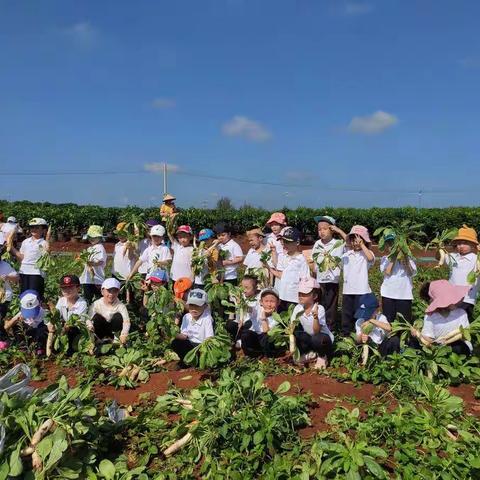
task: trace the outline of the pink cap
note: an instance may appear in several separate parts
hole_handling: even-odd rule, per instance
[[[182,225],[177,228],[176,233],[184,233],[188,234],[193,235],[193,233],[192,228],[188,225]]]
[[[460,286],[451,284],[448,280],[437,280],[431,282],[429,288],[429,295],[432,301],[426,310],[427,314],[433,313],[435,310],[440,309],[447,308],[453,305],[460,303],[471,288],[470,286]]]
[[[275,222],[281,225],[287,225],[287,220],[285,214],[284,214],[281,212],[274,212],[269,219],[266,224],[268,225]]]
[[[317,280],[312,277],[308,277],[306,278],[302,278],[299,283],[298,289],[299,293],[302,293],[307,294],[309,293],[314,289],[320,288],[318,283]]]
[[[371,238],[370,240],[368,229],[365,227],[361,225],[354,225],[351,229],[349,233],[349,235],[359,235],[365,242],[370,243],[371,243]]]

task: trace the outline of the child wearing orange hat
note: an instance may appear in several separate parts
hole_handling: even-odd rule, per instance
[[[457,236],[451,241],[456,251],[450,255],[446,255],[446,264],[451,268],[449,280],[453,285],[466,286],[470,287],[461,305],[461,306],[467,313],[470,320],[472,320],[474,307],[479,288],[479,284],[478,280],[472,285],[468,280],[469,273],[477,271],[477,257],[479,249],[479,244],[476,231],[472,228],[465,225],[458,230]]]

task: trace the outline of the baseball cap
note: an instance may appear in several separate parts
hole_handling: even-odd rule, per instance
[[[60,282],[60,287],[80,286],[80,281],[77,275],[66,275],[61,277]]]
[[[299,293],[303,293],[306,294],[310,293],[313,289],[318,289],[319,287],[317,280],[312,277],[308,277],[306,278],[301,278],[299,284],[298,289]]]
[[[288,226],[290,227],[285,227],[281,230],[280,234],[280,238],[286,241],[291,242],[299,242],[301,237],[300,233],[296,228],[292,227]]]
[[[48,226],[47,222],[45,219],[38,217],[34,217],[36,218],[33,218],[29,221],[28,226],[32,227],[33,226]]]
[[[7,218],[7,223],[12,223],[16,224],[17,222],[16,218],[13,216],[11,216]]]
[[[169,279],[167,271],[163,269],[157,269],[150,273],[151,274],[147,278],[154,283],[167,283]]]
[[[316,223],[325,222],[331,225],[336,225],[336,221],[333,217],[326,215],[322,216],[315,216],[314,219]]]
[[[270,294],[271,294],[275,296],[280,300],[279,294],[277,290],[274,288],[269,287],[262,290],[261,289],[260,295],[260,299],[264,297],[265,295]]]
[[[153,236],[158,236],[163,237],[166,233],[166,232],[165,228],[161,225],[154,225],[150,230],[150,235]]]
[[[173,289],[174,289],[174,291],[175,297],[181,299],[186,291],[187,291],[192,287],[193,283],[191,279],[187,277],[182,277],[175,281]]]
[[[369,293],[368,294],[364,294],[360,296],[360,305],[355,312],[354,317],[358,319],[361,318],[367,320],[371,318],[375,311],[379,307],[379,303],[374,293]]]
[[[203,241],[214,237],[215,236],[215,232],[213,230],[206,228],[199,231],[198,238],[199,241]]]
[[[121,285],[119,281],[115,278],[111,277],[104,280],[101,287],[103,289],[107,289],[107,290],[112,288],[119,289],[121,288]]]
[[[21,313],[24,318],[29,319],[36,317],[40,311],[40,304],[38,296],[38,292],[34,290],[25,290],[20,296],[20,301]]]
[[[190,304],[201,306],[207,304],[208,299],[207,294],[204,290],[200,289],[194,289],[189,292],[187,299],[187,305]]]
[[[182,225],[177,228],[176,233],[185,233],[190,235],[194,235],[193,234],[192,228],[188,225]]]

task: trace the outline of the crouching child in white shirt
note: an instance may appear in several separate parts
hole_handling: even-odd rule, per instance
[[[200,289],[192,289],[188,294],[187,301],[187,305],[189,312],[183,316],[180,332],[172,342],[171,346],[180,358],[182,365],[183,360],[187,353],[207,339],[214,336],[213,321],[207,301],[207,295],[205,291]]]
[[[120,284],[116,278],[107,278],[102,284],[101,292],[103,297],[98,299],[90,306],[89,315],[89,320],[87,320],[87,326],[95,335],[101,341],[106,339],[113,340],[119,335],[119,342],[124,345],[127,341],[130,328],[130,318],[126,307],[118,298],[120,288]]]
[[[333,353],[333,344],[334,336],[327,326],[326,319],[325,308],[318,303],[319,299],[319,283],[314,279],[309,277],[301,280],[298,288],[299,304],[294,308],[291,318],[292,322],[299,319],[300,321],[294,332],[296,343],[301,355],[299,363],[306,363],[315,360],[314,369],[325,369]]]
[[[376,346],[381,356],[384,357],[400,351],[400,340],[398,336],[394,336],[388,337],[391,330],[391,326],[386,316],[380,313],[379,303],[373,292],[360,296],[360,305],[355,314],[356,322],[355,324],[356,338],[357,343],[362,344],[369,343]]]

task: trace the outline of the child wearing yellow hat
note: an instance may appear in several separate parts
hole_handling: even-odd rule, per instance
[[[473,321],[473,311],[479,287],[478,279],[472,286],[468,279],[468,275],[477,268],[477,257],[479,249],[479,244],[476,231],[472,228],[464,225],[458,231],[457,236],[452,240],[452,244],[455,248],[455,252],[447,256],[446,262],[451,271],[449,280],[453,285],[462,286],[467,286],[471,287],[466,295],[460,307],[467,312],[469,320]]]

